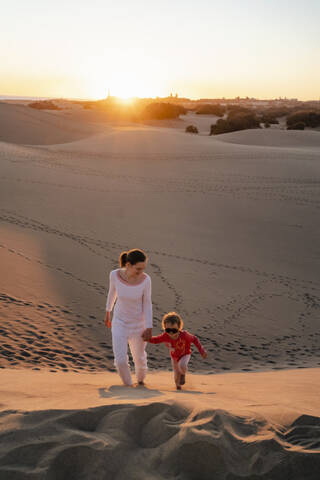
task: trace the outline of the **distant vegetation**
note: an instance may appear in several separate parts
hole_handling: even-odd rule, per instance
[[[272,124],[279,124],[279,120],[271,114],[267,113],[260,115],[259,117],[259,121],[262,123],[269,124],[269,126]]]
[[[111,97],[104,100],[94,101],[73,101],[73,103],[80,105],[85,109],[89,109],[93,111],[99,111],[101,115],[105,116],[105,120],[115,120],[135,122],[139,122],[147,120],[159,120],[179,118],[180,115],[187,113],[187,109],[181,105],[159,101],[154,101],[151,99],[134,99],[129,102],[123,102],[122,100],[115,97]]]
[[[320,126],[320,111],[313,111],[301,110],[294,113],[293,113],[287,117],[287,124],[288,128],[301,123],[304,123],[305,126],[313,128]]]
[[[293,107],[289,108],[290,107],[281,106],[283,107],[267,107],[261,108],[261,107],[256,110],[257,114],[263,115],[267,117],[276,119],[282,117],[286,116],[292,113],[294,109]]]
[[[219,105],[221,104],[203,104],[205,105],[200,105],[196,110],[196,114],[201,115],[215,115],[220,117],[224,117],[223,116],[226,111],[226,107]]]
[[[81,105],[84,109],[98,111],[107,119],[133,121],[154,120],[173,119],[177,118],[182,114],[187,114],[187,109],[182,106],[172,103],[160,102],[155,102],[148,99],[137,99],[127,103],[113,97],[108,99],[96,101],[71,101],[70,103]],[[52,100],[30,102],[29,107],[40,110],[62,110]]]
[[[231,105],[233,104],[226,106],[229,115],[233,114],[244,113],[250,113],[252,112],[251,108],[242,106],[243,105]]]
[[[118,98],[110,96],[101,100],[94,101],[55,99],[29,102],[29,107],[39,110],[61,110],[70,108],[70,104],[76,104],[86,110],[88,118],[103,122],[115,121],[126,122],[143,122],[154,120],[176,119],[190,111],[200,115],[214,115],[220,117],[215,125],[211,126],[210,134],[212,135],[246,129],[258,128],[263,125],[267,128],[274,124],[278,124],[281,117],[286,117],[287,129],[315,128],[320,126],[320,102],[302,102],[286,100],[282,101],[259,102],[252,99],[210,99],[192,100],[171,95],[163,98],[136,98],[126,102]]]
[[[140,113],[146,104],[146,102],[144,101],[137,102],[133,101],[128,103],[124,102],[119,99],[111,97],[107,99],[95,101],[73,101],[72,103],[79,105],[83,107],[83,109],[92,111],[93,114],[99,114],[98,118],[104,121],[126,121],[133,122],[138,121]]]
[[[190,125],[186,127],[185,132],[188,133],[198,134],[198,129],[197,127],[193,125]]]
[[[297,122],[297,123],[290,125],[287,127],[287,130],[304,130],[306,125],[305,124],[304,122]]]
[[[157,119],[157,120],[178,118],[182,114],[186,114],[187,110],[182,106],[170,103],[159,103],[151,103],[145,107],[141,114],[141,119]]]
[[[214,135],[248,129],[260,128],[260,122],[255,113],[248,111],[232,110],[228,115],[227,119],[219,119],[215,125],[211,125],[210,131],[210,135]]]
[[[50,100],[44,100],[42,101],[38,101],[28,104],[29,107],[40,110],[59,110],[61,109]]]

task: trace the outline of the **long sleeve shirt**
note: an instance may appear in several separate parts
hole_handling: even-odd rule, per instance
[[[177,339],[172,339],[169,334],[165,332],[157,336],[153,336],[148,342],[155,344],[161,343],[165,343],[170,350],[170,355],[174,360],[179,361],[184,355],[191,354],[191,344],[193,343],[197,348],[202,356],[206,352],[199,340],[195,335],[193,335],[186,331],[182,330],[179,335]]]
[[[110,272],[109,283],[109,288],[106,305],[106,311],[112,311],[114,306],[114,317],[123,323],[126,327],[133,328],[139,327],[152,328],[152,312],[151,289],[151,279],[149,275],[143,272],[143,277],[140,283],[133,285],[128,283],[120,277],[119,268]]]

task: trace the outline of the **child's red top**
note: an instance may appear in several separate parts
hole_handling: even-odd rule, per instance
[[[172,339],[169,334],[165,332],[157,336],[153,336],[148,342],[155,344],[161,343],[165,343],[170,350],[170,355],[174,360],[179,361],[184,355],[191,354],[191,344],[193,343],[197,348],[201,355],[206,353],[198,338],[186,331],[182,330],[177,338],[178,339]]]

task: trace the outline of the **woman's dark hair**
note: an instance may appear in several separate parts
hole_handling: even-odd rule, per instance
[[[123,251],[120,255],[119,259],[120,267],[124,267],[128,262],[132,265],[134,265],[140,262],[144,262],[148,259],[146,255],[142,250],[138,249],[132,249],[128,251]]]
[[[164,315],[162,319],[162,328],[165,329],[167,324],[169,324],[174,325],[176,322],[180,331],[183,327],[183,321],[181,317],[178,313],[173,311],[174,312],[170,312]]]

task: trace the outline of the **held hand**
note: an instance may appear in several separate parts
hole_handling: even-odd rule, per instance
[[[145,341],[149,341],[151,339],[152,335],[152,328],[147,328],[143,331],[142,336],[143,340]]]
[[[203,359],[207,358],[208,355],[206,351],[202,354],[201,353],[202,357],[203,358],[205,358]]]
[[[105,321],[105,325],[107,328],[111,328],[112,323],[111,325],[111,323],[110,312],[106,312]]]

